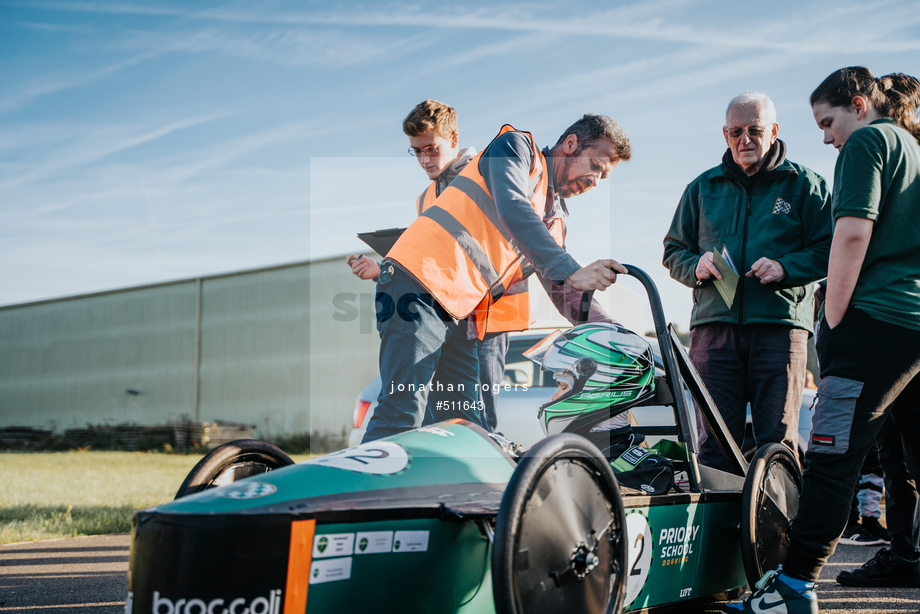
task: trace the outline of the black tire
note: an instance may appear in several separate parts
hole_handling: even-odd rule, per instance
[[[293,464],[295,463],[285,452],[272,444],[259,440],[241,439],[220,446],[211,451],[197,463],[181,485],[175,497],[177,499],[208,489],[229,484],[241,479]]]
[[[753,457],[745,481],[742,500],[741,533],[742,558],[749,585],[753,586],[768,570],[775,569],[784,561],[788,547],[791,522],[798,510],[798,504],[802,488],[802,471],[795,454],[780,442],[762,446]]]
[[[627,550],[624,509],[615,477],[608,462],[594,445],[584,438],[573,434],[560,434],[539,442],[520,460],[504,494],[497,518],[492,556],[492,580],[496,611],[500,614],[567,614],[571,612],[590,614],[619,614],[622,610],[626,587]]]

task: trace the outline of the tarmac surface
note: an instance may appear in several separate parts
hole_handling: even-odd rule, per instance
[[[130,541],[130,535],[107,535],[67,539],[40,541],[0,546],[0,612],[31,612],[97,614],[123,613],[126,594]]]
[[[129,535],[108,535],[7,545],[0,546],[0,613],[15,612],[43,613],[112,614],[124,612],[130,541]],[[852,588],[839,585],[834,580],[840,570],[858,566],[873,556],[879,547],[840,546],[822,573],[818,588],[820,611],[824,614],[849,613],[920,614],[920,589]]]

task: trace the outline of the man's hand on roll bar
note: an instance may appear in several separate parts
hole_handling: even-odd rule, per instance
[[[580,269],[564,280],[565,284],[576,290],[582,291],[593,290],[603,290],[616,282],[617,273],[626,274],[628,271],[624,266],[614,260],[606,259],[596,261],[589,265]]]

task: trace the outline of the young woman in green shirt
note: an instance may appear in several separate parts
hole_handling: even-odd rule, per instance
[[[810,614],[818,612],[814,583],[846,525],[851,498],[862,462],[890,413],[901,433],[912,433],[905,440],[906,460],[913,476],[920,479],[920,299],[920,127],[914,117],[920,101],[920,80],[899,73],[876,79],[867,68],[853,67],[834,71],[810,96],[816,124],[824,131],[824,142],[838,148],[832,204],[835,227],[831,248],[824,315],[817,332],[817,348],[822,371],[799,509],[794,519],[787,557],[780,570],[768,573],[745,602],[724,607],[725,612],[787,612],[791,614]],[[920,552],[915,515],[904,535],[862,568],[847,573],[858,575],[862,586],[920,586]],[[917,495],[913,490],[913,504],[907,515],[917,514]]]

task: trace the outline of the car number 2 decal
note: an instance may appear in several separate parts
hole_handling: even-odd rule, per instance
[[[635,600],[642,590],[648,578],[651,565],[654,546],[652,539],[652,532],[646,516],[637,510],[626,515],[626,526],[628,550],[627,555],[628,562],[627,567],[628,572],[626,596],[624,606],[628,606]]]
[[[407,451],[400,445],[390,442],[369,442],[359,446],[343,450],[307,461],[303,464],[313,464],[347,470],[359,473],[382,476],[392,476],[404,472],[410,464],[411,459]]]

